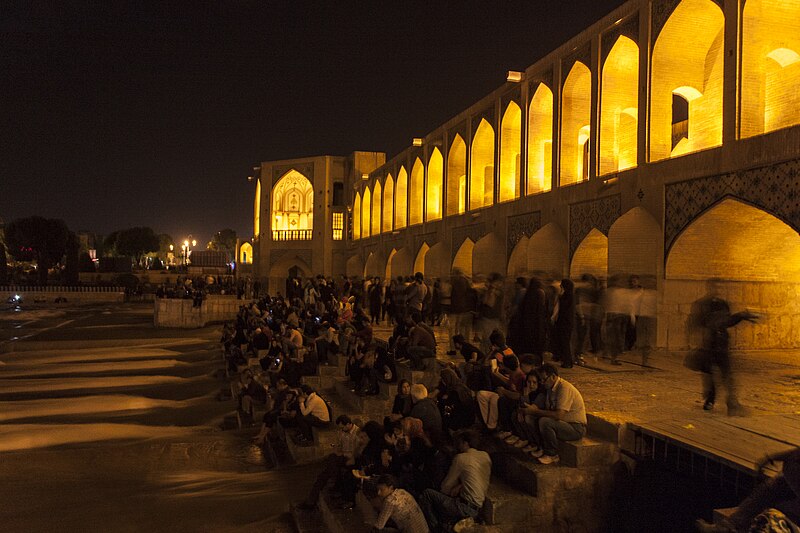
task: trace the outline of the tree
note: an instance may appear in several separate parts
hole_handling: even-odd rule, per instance
[[[104,242],[107,254],[109,250],[114,250],[114,255],[132,257],[138,265],[143,255],[151,252],[155,252],[159,250],[159,238],[151,228],[147,227],[134,227],[114,232],[107,237]]]
[[[5,229],[6,238],[9,253],[18,261],[36,261],[40,284],[45,285],[47,281],[48,270],[60,261],[66,251],[69,231],[63,220],[55,219],[46,219],[42,217],[35,216],[14,220],[7,225]]]
[[[68,235],[66,246],[66,253],[64,273],[64,279],[68,284],[73,285],[79,283],[79,262],[80,242],[76,234],[70,231]]]
[[[217,232],[212,238],[207,247],[208,250],[216,251],[235,252],[236,248],[237,235],[235,230],[227,228]]]
[[[7,258],[5,245],[0,241],[0,285],[5,285],[8,281],[8,275]]]

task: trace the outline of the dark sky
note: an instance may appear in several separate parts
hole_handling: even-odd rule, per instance
[[[148,225],[179,240],[190,233],[203,243],[216,230],[231,226],[244,236],[251,234],[252,188],[245,178],[258,161],[322,154],[344,155],[355,150],[387,151],[390,157],[502,84],[507,70],[522,70],[622,3],[618,0],[453,1],[242,0],[169,2],[83,0],[74,2],[25,0],[0,6],[0,218],[7,220],[35,214],[64,219],[71,229],[104,233],[136,225]]]

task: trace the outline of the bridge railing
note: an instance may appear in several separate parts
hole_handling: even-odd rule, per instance
[[[309,229],[305,229],[301,230],[272,230],[272,241],[285,241],[308,240],[312,239],[313,230]]]

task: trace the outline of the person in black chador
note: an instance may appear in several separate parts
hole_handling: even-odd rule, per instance
[[[759,316],[747,311],[731,314],[729,305],[721,296],[721,285],[719,279],[710,279],[708,283],[706,296],[694,302],[692,309],[691,325],[702,330],[702,349],[698,352],[699,360],[696,365],[702,374],[703,382],[704,410],[712,410],[716,400],[716,386],[713,367],[718,366],[722,382],[727,389],[727,406],[729,415],[741,415],[745,413],[738,400],[731,368],[728,329],[744,320],[755,322]]]

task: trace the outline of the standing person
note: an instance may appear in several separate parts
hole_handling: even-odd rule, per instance
[[[371,524],[373,528],[380,531],[385,529],[390,518],[396,527],[390,529],[399,533],[428,533],[429,529],[421,509],[412,495],[406,491],[397,487],[398,483],[393,475],[385,474],[379,477],[377,481],[377,494],[382,500],[380,512],[375,522]]]
[[[728,414],[732,416],[745,414],[743,407],[739,404],[731,367],[728,329],[744,321],[755,322],[758,316],[747,311],[731,314],[729,304],[721,296],[721,280],[712,279],[707,282],[707,294],[692,305],[692,324],[702,331],[702,346],[701,351],[702,363],[700,367],[703,381],[704,410],[712,410],[716,400],[716,387],[714,375],[714,366],[718,367],[722,382],[727,389],[727,400]]]
[[[487,286],[480,304],[478,308],[478,319],[477,324],[478,334],[481,340],[481,348],[486,352],[490,349],[489,336],[493,330],[497,330],[501,331],[504,329],[501,323],[501,315],[503,304],[503,293],[501,289],[502,281],[501,275],[497,273],[492,273],[487,280]]]
[[[472,313],[473,309],[470,306],[470,293],[471,289],[470,282],[460,269],[454,268],[452,274],[450,283],[451,287],[451,312],[449,316],[449,333],[451,338],[455,335],[460,335],[468,340],[472,340]]]
[[[542,283],[538,278],[532,277],[529,281],[527,289],[520,305],[509,326],[509,336],[514,342],[510,345],[515,353],[529,353],[539,356],[543,356],[546,339],[546,324],[547,318],[546,309],[545,294]]]
[[[441,492],[428,488],[421,494],[420,505],[432,531],[439,531],[445,526],[453,524],[464,518],[477,516],[485,500],[491,476],[491,459],[487,453],[476,448],[479,442],[479,437],[477,433],[468,430],[455,434],[454,444],[458,452],[451,465],[447,475],[441,485]]]
[[[383,295],[382,297],[383,287],[381,283],[380,278],[376,276],[373,279],[368,291],[368,295],[370,319],[370,323],[380,324],[380,319]]]
[[[572,334],[574,326],[576,310],[575,311],[574,285],[572,281],[566,278],[561,280],[560,289],[560,294],[556,302],[552,318],[553,324],[551,343],[552,351],[555,359],[561,361],[562,368],[571,368],[573,365],[572,342]]]
[[[597,279],[590,274],[582,274],[580,283],[575,288],[576,310],[576,322],[577,334],[575,356],[578,361],[582,361],[582,357],[587,337],[589,338],[590,351],[593,355],[599,353],[601,349],[601,327],[603,315],[599,302],[599,292]]]
[[[622,365],[618,358],[624,349],[628,326],[634,320],[633,309],[629,291],[623,287],[620,276],[610,278],[604,301],[606,317],[606,350],[612,365]]]
[[[428,292],[428,288],[424,281],[424,275],[420,272],[416,272],[413,281],[406,289],[406,304],[407,312],[413,313],[417,311],[422,317],[423,303]]]

